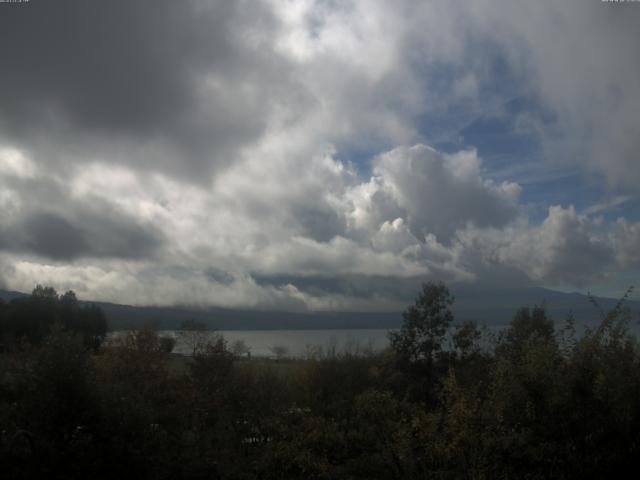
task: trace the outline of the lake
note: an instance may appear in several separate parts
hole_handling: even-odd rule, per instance
[[[223,335],[231,349],[235,341],[242,340],[250,350],[251,356],[260,357],[276,357],[273,347],[282,347],[286,357],[303,357],[315,350],[342,352],[346,351],[353,352],[370,350],[375,351],[381,351],[389,345],[387,329],[320,329],[316,330],[219,330],[202,333],[206,336]],[[192,348],[176,330],[160,330],[158,335],[175,338],[177,343],[172,352],[182,354],[191,354]],[[503,325],[487,326],[481,343],[485,347],[490,348],[496,335],[506,326]],[[640,335],[640,329],[637,324],[631,324],[630,331],[636,335]],[[113,338],[127,333],[126,331],[109,332],[108,336]],[[583,335],[586,325],[575,325],[579,336]],[[557,324],[556,329],[562,328],[563,324]],[[598,324],[592,324],[590,328],[595,328]]]
[[[302,357],[309,352],[320,348],[324,351],[331,350],[338,352],[348,351],[353,352],[368,349],[378,352],[388,346],[387,329],[336,329],[334,330],[220,330],[213,332],[204,332],[204,334],[212,336],[218,334],[223,335],[231,348],[234,342],[241,340],[249,347],[252,356],[265,357],[276,357],[272,349],[277,346],[286,349],[286,356]],[[191,348],[178,332],[173,330],[158,331],[159,336],[166,336],[175,338],[177,342],[173,352],[183,354],[191,354]],[[123,330],[109,333],[109,337],[116,337],[127,333]]]

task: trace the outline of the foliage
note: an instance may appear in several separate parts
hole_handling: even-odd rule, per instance
[[[269,349],[274,356],[279,360],[285,357],[289,352],[289,350],[287,346],[279,344],[278,344],[271,346]]]
[[[175,347],[175,346],[177,342],[175,338],[167,336],[164,336],[159,338],[160,348],[163,352],[167,353],[171,353]]]
[[[640,454],[640,346],[629,330],[630,314],[624,307],[624,300],[611,312],[603,313],[601,326],[577,336],[573,317],[558,330],[543,306],[517,310],[510,325],[491,343],[473,322],[453,323],[451,296],[443,284],[425,284],[414,305],[406,310],[404,327],[391,335],[391,349],[381,354],[363,350],[312,352],[305,358],[247,360],[242,349],[228,346],[224,337],[207,332],[196,341],[192,356],[172,355],[169,343],[149,327],[117,337],[97,349],[88,342],[76,313],[83,308],[70,293],[60,297],[51,289],[39,287],[28,301],[0,305],[1,325],[14,335],[12,348],[0,354],[0,463],[5,478],[403,479],[582,478],[621,477],[635,468]],[[30,323],[19,341],[12,320],[29,317]],[[32,309],[41,315],[20,317]]]
[[[192,356],[195,355],[197,351],[207,344],[208,334],[208,328],[206,324],[193,319],[186,319],[181,322],[178,334],[183,344],[187,345]]]
[[[431,363],[438,354],[442,351],[443,343],[447,331],[453,320],[453,315],[450,308],[454,300],[446,286],[441,283],[424,283],[414,305],[407,308],[403,314],[404,322],[399,332],[391,332],[389,336],[392,348],[398,356],[411,363],[420,362]]]
[[[233,343],[231,347],[231,351],[237,356],[242,356],[246,355],[246,356],[250,357],[251,348],[247,345],[245,341],[241,339],[236,339]]]
[[[107,330],[107,323],[106,318],[99,307],[91,304],[81,304],[72,290],[60,295],[51,287],[44,287],[38,284],[33,291],[31,296],[23,299],[15,299],[5,305],[0,305],[0,335],[7,348],[16,348],[23,339],[34,345],[39,344],[52,330],[57,323],[63,330],[80,334],[86,347],[97,349],[104,338]]]

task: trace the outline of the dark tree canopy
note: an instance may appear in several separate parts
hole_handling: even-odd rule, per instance
[[[0,306],[0,332],[6,345],[10,345],[25,340],[34,345],[39,344],[51,331],[54,325],[58,325],[65,331],[80,334],[86,347],[97,348],[106,334],[107,328],[107,321],[101,309],[94,304],[84,305],[78,301],[75,292],[69,291],[59,296],[54,288],[38,285],[34,288],[31,297],[15,299],[8,303]]]
[[[547,315],[544,305],[542,306],[535,306],[531,309],[527,307],[520,308],[514,316],[507,330],[503,332],[499,347],[499,351],[519,351],[528,341],[544,341],[542,342],[554,341],[555,331],[553,321]]]
[[[442,343],[453,320],[451,309],[454,299],[446,286],[442,283],[427,282],[422,285],[422,289],[415,301],[415,304],[407,308],[403,314],[404,322],[399,332],[390,332],[390,339],[391,345],[396,354],[410,362],[423,361],[430,362],[442,349]]]

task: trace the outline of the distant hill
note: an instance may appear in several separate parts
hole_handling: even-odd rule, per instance
[[[484,289],[478,288],[452,289],[456,299],[454,306],[454,312],[457,319],[465,319],[474,320],[480,323],[490,325],[503,325],[509,322],[518,308],[544,304],[550,317],[557,321],[563,320],[572,312],[578,324],[596,325],[601,317],[600,312],[589,300],[587,296],[576,292],[572,293],[566,293],[538,287],[518,288]],[[619,299],[596,297],[597,302],[603,311],[607,312],[614,308]],[[633,316],[637,321],[640,310],[640,301],[628,301],[624,304],[630,308]]]
[[[29,296],[28,294],[19,292],[12,291],[0,290],[0,298],[6,301],[10,301],[14,299],[23,298]]]
[[[100,302],[84,302],[99,305],[107,317],[111,331],[136,328],[150,322],[162,329],[177,329],[183,320],[191,319],[203,322],[213,329],[224,330],[334,329],[398,328],[402,321],[401,312],[325,312],[303,313],[245,310],[216,308],[198,309],[183,307],[139,307]],[[544,303],[550,316],[556,320],[563,320],[571,311],[579,324],[596,325],[599,319],[599,313],[586,296],[578,293],[565,293],[542,288],[483,289],[477,288],[452,288],[455,297],[454,314],[457,321],[470,320],[490,326],[505,325],[510,321],[517,309],[523,306],[532,306]],[[27,294],[0,290],[0,297],[7,301],[27,296]],[[597,297],[598,304],[606,311],[614,307],[618,300]],[[628,301],[628,305],[637,320],[640,310],[640,301]]]

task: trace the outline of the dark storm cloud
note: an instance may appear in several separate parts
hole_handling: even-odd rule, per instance
[[[0,213],[0,251],[34,254],[55,260],[72,260],[80,258],[107,258],[142,259],[155,256],[166,242],[166,238],[156,225],[140,220],[118,208],[114,204],[96,196],[87,195],[80,202],[63,183],[46,178],[14,178],[10,182],[0,186],[15,194],[19,209]]]
[[[54,260],[65,261],[81,258],[121,258],[140,259],[152,256],[163,242],[161,235],[153,229],[139,225],[127,218],[110,218],[95,212],[82,212],[73,220],[55,213],[45,212],[37,212],[27,216],[8,228],[4,226],[0,239],[0,250],[13,251],[38,255]]]
[[[0,20],[3,69],[1,94],[4,113],[14,120],[31,122],[31,114],[42,102],[60,111],[72,123],[88,128],[145,131],[163,122],[172,114],[180,114],[192,101],[187,71],[203,61],[198,38],[204,33],[198,22],[192,22],[193,29],[175,29],[192,13],[179,2],[149,1],[141,0],[133,2],[62,1],[34,1],[26,8],[4,8]],[[167,19],[175,17],[176,23],[168,24]]]
[[[89,250],[90,247],[83,231],[61,216],[45,213],[38,213],[24,220],[19,227],[20,233],[16,235],[20,241],[16,242],[16,246],[24,250],[58,260],[69,260]]]
[[[27,148],[39,143],[49,158],[59,144],[64,155],[73,149],[102,148],[104,155],[114,160],[137,163],[144,167],[159,168],[195,178],[228,160],[238,146],[257,137],[263,130],[266,119],[264,112],[269,96],[266,92],[243,94],[237,85],[256,85],[268,82],[269,72],[280,68],[273,57],[247,45],[239,26],[256,25],[268,32],[271,18],[259,6],[227,1],[101,0],[33,0],[24,5],[3,5],[0,14],[0,135]],[[126,150],[125,158],[115,146],[118,142],[130,147],[137,142],[147,148],[150,143],[159,145],[152,153],[136,160],[133,147]],[[206,86],[206,76],[215,78],[215,87]],[[173,158],[161,158],[158,150]]]

